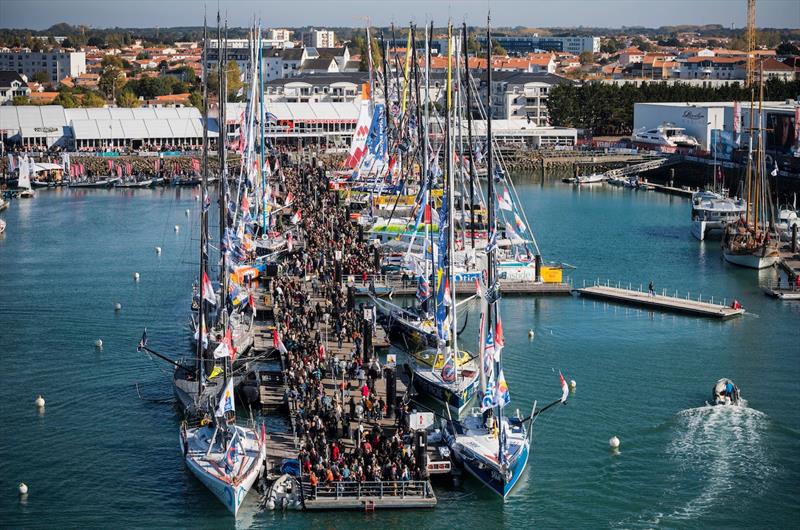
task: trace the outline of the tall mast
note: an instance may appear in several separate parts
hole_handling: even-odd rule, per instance
[[[757,234],[759,228],[760,214],[760,202],[763,198],[763,182],[764,178],[763,169],[764,146],[763,137],[763,63],[759,63],[759,95],[758,118],[758,132],[756,180],[754,202],[754,234]]]
[[[203,48],[203,77],[202,81],[203,107],[202,173],[201,180],[201,202],[200,214],[201,218],[200,229],[200,259],[199,292],[199,306],[197,327],[198,331],[198,336],[196,348],[198,389],[198,398],[202,392],[203,384],[202,369],[204,361],[203,356],[203,327],[205,308],[203,275],[205,274],[207,258],[206,251],[206,241],[208,230],[208,218],[205,206],[207,194],[208,172],[208,81],[207,51],[208,47],[207,26],[206,18],[204,15]]]
[[[259,199],[261,203],[262,211],[262,234],[266,234],[269,230],[269,226],[267,220],[267,212],[266,204],[268,199],[266,195],[267,191],[266,188],[267,184],[266,180],[265,159],[265,126],[266,118],[264,108],[264,83],[263,60],[263,48],[261,30],[259,22],[258,35],[259,99],[260,108],[259,113],[260,141],[260,152],[261,192],[262,196]]]
[[[474,251],[475,245],[475,225],[474,202],[474,189],[475,175],[473,146],[472,125],[471,100],[471,95],[472,91],[469,65],[468,40],[466,23],[464,21],[463,26],[463,49],[465,65],[466,97],[466,110],[468,130],[469,173],[469,193],[471,246]]]
[[[221,37],[220,15],[218,11],[217,15],[218,29],[218,39],[220,52],[218,61],[219,83],[218,91],[219,97],[218,157],[220,166],[219,179],[219,200],[219,231],[220,253],[220,268],[219,279],[221,287],[221,310],[218,315],[223,325],[223,334],[225,326],[227,293],[226,260],[225,252],[221,249],[224,240],[227,214],[226,203],[227,172],[226,159],[227,122],[226,111],[227,87],[227,23],[226,21],[225,43],[223,48]]]
[[[430,121],[429,117],[430,111],[430,59],[431,55],[430,42],[432,38],[433,28],[433,23],[431,20],[429,31],[426,27],[425,42],[425,114],[424,155],[427,159],[429,155],[429,132]],[[433,190],[433,172],[429,170],[429,181],[428,185],[429,197],[429,202],[431,214],[430,230],[431,248],[431,271],[433,280],[431,283],[434,295],[433,297],[434,315],[436,315],[438,308],[438,298],[436,295],[436,285],[435,281],[436,275],[436,253],[437,245],[433,245],[433,212],[435,208],[435,204]],[[440,226],[437,226],[437,234],[441,236]]]
[[[382,31],[380,37],[382,52],[382,62],[384,101],[385,108],[384,113],[384,117],[386,129],[387,145],[388,147],[389,130],[392,120],[390,116],[390,106],[389,85],[389,81],[387,73],[387,47],[384,38],[383,32]]]
[[[750,89],[750,100],[749,119],[748,124],[749,128],[748,141],[748,161],[746,173],[746,211],[745,226],[749,228],[750,224],[752,201],[752,189],[753,181],[752,177],[753,155],[753,134],[755,129],[754,126],[754,117],[755,95],[754,88],[751,84]]]
[[[453,112],[452,89],[452,74],[453,44],[452,25],[448,20],[448,60],[445,122],[446,126],[446,174],[448,209],[447,207],[448,221],[448,250],[445,262],[447,269],[447,276],[450,288],[451,302],[449,309],[450,315],[450,327],[449,334],[455,355],[454,361],[457,365],[458,358],[456,311],[456,299],[453,262],[455,253],[454,244],[455,235],[454,224],[454,187],[453,168],[454,146],[452,138],[452,131],[451,120]],[[440,238],[444,235],[440,231]]]
[[[369,18],[367,18],[367,25],[365,29],[368,59],[369,80],[370,92],[370,99],[373,109],[374,107],[374,93],[375,87],[373,71],[374,66],[373,63],[371,40],[369,29]]]

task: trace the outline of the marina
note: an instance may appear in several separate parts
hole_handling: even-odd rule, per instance
[[[729,194],[714,147],[711,184],[674,186],[674,170],[709,143],[681,121],[635,127],[627,143],[592,152],[592,132],[553,128],[529,114],[518,143],[499,106],[515,76],[495,67],[501,43],[519,45],[489,18],[468,22],[356,28],[340,52],[331,30],[304,31],[297,46],[255,17],[236,29],[223,9],[187,31],[197,50],[197,75],[181,70],[165,96],[181,103],[172,114],[132,91],[150,82],[144,74],[112,88],[104,109],[83,109],[93,92],[83,92],[69,111],[24,110],[17,99],[1,115],[43,120],[38,131],[51,140],[70,129],[75,143],[51,159],[36,154],[38,147],[4,137],[0,217],[0,336],[4,340],[6,380],[0,391],[5,428],[0,458],[0,516],[8,527],[289,528],[488,528],[791,527],[798,518],[800,411],[791,398],[799,380],[800,261],[796,204],[777,191],[779,162],[766,155],[778,122],[760,114],[765,92],[764,60],[746,59],[751,97],[746,141],[737,140],[743,194]],[[297,58],[294,71],[358,68],[369,76],[354,85],[332,83],[301,94],[342,100],[294,103],[329,106],[327,113],[288,124],[280,100],[296,81],[265,85],[289,56]],[[45,119],[115,117],[97,136],[121,134],[119,146],[97,143],[88,124],[75,119],[63,128],[45,126]],[[583,87],[566,79],[544,107],[556,117]],[[174,145],[158,146],[133,137],[141,119]],[[134,67],[144,70],[161,43],[143,41]],[[106,58],[102,91],[122,61]],[[525,155],[541,167],[533,175],[515,169]],[[353,130],[343,141],[331,114]],[[588,67],[597,51],[577,62]],[[661,185],[648,177],[672,175]]]

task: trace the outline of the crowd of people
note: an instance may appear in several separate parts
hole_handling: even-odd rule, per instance
[[[286,271],[271,284],[277,332],[286,349],[283,360],[290,401],[300,442],[299,459],[304,479],[313,487],[343,481],[393,481],[419,479],[422,473],[413,451],[410,432],[403,421],[409,409],[399,400],[387,404],[387,396],[377,393],[376,381],[383,377],[381,366],[362,336],[362,319],[353,299],[340,279],[350,275],[374,274],[376,265],[372,249],[335,195],[329,193],[324,173],[316,168],[307,166],[300,168],[284,168],[283,191],[290,192],[295,198],[292,210],[302,211],[302,219],[298,224],[298,239],[304,242],[287,255],[283,262]],[[377,422],[389,414],[397,418],[393,432],[384,432]],[[326,344],[337,344],[338,356]],[[329,381],[327,390],[323,380]]]

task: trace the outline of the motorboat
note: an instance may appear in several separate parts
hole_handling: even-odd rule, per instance
[[[711,191],[700,191],[694,193],[691,200],[692,208],[692,222],[691,231],[693,236],[702,241],[710,234],[723,231],[728,223],[736,223],[746,211],[746,205],[743,199],[728,197],[722,194]]]
[[[739,405],[741,400],[739,390],[733,381],[727,378],[722,378],[717,381],[712,390],[712,396],[711,405]]]
[[[303,505],[302,496],[302,486],[296,477],[286,472],[273,482],[266,494],[265,506],[270,510],[280,509],[284,510],[289,509],[302,509]]]
[[[116,183],[113,187],[120,188],[146,188],[151,187],[154,179],[146,179],[142,180],[123,180]]]
[[[115,177],[106,177],[93,180],[88,179],[77,181],[70,181],[69,186],[71,188],[87,188],[91,189],[110,188],[112,187],[121,180],[121,178]]]
[[[595,173],[588,175],[580,175],[576,177],[575,184],[579,185],[596,184],[604,182],[606,179],[605,175],[600,173]]]
[[[699,143],[697,139],[685,133],[686,129],[668,122],[664,122],[657,127],[652,129],[643,128],[634,132],[631,137],[633,143],[656,146],[675,147],[697,147]]]
[[[776,229],[778,230],[781,241],[791,241],[793,227],[796,226],[799,233],[800,231],[800,218],[796,209],[787,205],[782,207],[781,207],[778,213],[778,219],[776,223]]]

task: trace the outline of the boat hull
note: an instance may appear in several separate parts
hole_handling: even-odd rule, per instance
[[[530,448],[527,440],[520,451],[509,464],[505,476],[495,463],[490,463],[469,448],[456,441],[455,452],[468,472],[492,491],[504,499],[510,494],[519,481],[527,466]]]
[[[475,396],[479,383],[478,379],[474,379],[455,391],[451,388],[444,384],[440,384],[425,375],[421,375],[422,371],[430,372],[430,367],[413,367],[410,363],[407,367],[409,375],[413,375],[413,383],[415,387],[419,392],[448,407],[459,416],[462,412]]]
[[[764,256],[759,253],[734,253],[726,251],[723,254],[725,260],[729,263],[743,267],[755,269],[762,269],[770,267],[776,264],[780,260],[778,255],[769,255]]]

